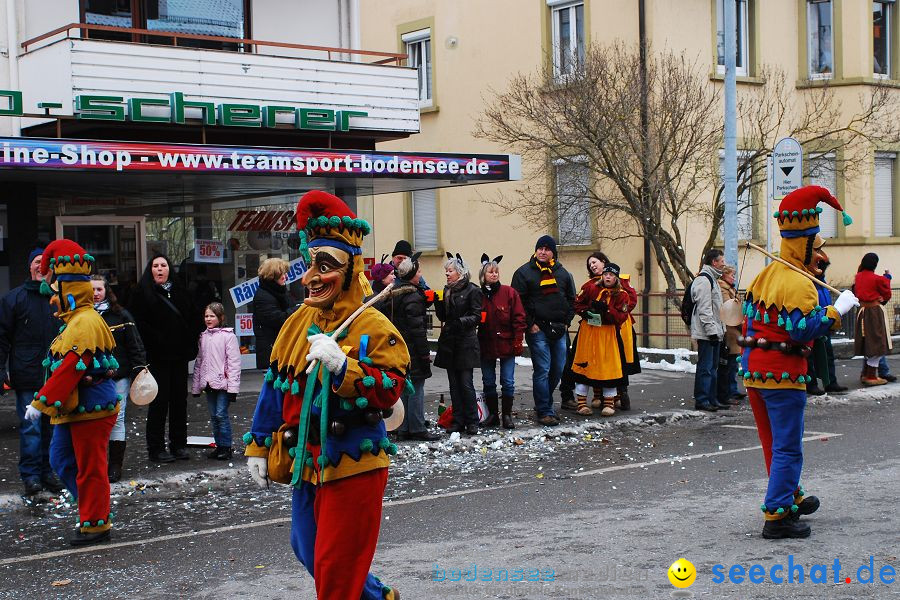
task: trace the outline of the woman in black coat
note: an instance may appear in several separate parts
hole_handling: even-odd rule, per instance
[[[473,379],[473,369],[480,366],[480,352],[477,334],[477,327],[481,320],[483,294],[480,287],[470,282],[468,269],[458,255],[454,258],[448,253],[449,259],[444,265],[447,281],[441,301],[435,303],[436,315],[443,324],[439,338],[435,365],[447,370],[452,404],[454,425],[451,431],[464,432],[471,435],[477,433],[479,421]]]
[[[270,258],[262,262],[258,270],[259,280],[259,286],[253,299],[253,325],[256,342],[256,365],[258,369],[265,369],[269,367],[271,351],[278,333],[288,317],[294,311],[289,309],[289,299],[286,285],[288,266],[287,261],[277,258]]]
[[[156,255],[149,261],[137,288],[132,295],[130,308],[135,320],[149,360],[149,369],[159,385],[158,395],[148,407],[146,434],[149,457],[152,462],[171,462],[177,459],[185,460],[189,458],[187,450],[187,395],[188,363],[196,357],[198,349],[197,339],[204,326],[200,313],[188,293],[178,281],[170,260],[165,255]],[[169,453],[165,447],[165,425],[167,415],[169,422]]]

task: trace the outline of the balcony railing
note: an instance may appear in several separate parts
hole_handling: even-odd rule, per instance
[[[329,60],[346,60],[342,56],[378,57],[370,64],[384,64],[393,63],[400,67],[408,56],[403,53],[396,53],[311,45],[219,36],[180,33],[134,28],[126,28],[104,25],[81,23],[71,23],[41,35],[22,42],[21,46],[26,53],[32,45],[61,35],[65,38],[74,37],[69,34],[74,30],[80,31],[80,39],[92,39],[89,32],[112,32],[132,35],[132,43],[142,43],[140,38],[163,38],[170,39],[173,46],[179,47],[179,40],[186,40],[225,43],[241,45],[244,52],[255,53],[258,47],[270,47],[321,52],[325,54]]]

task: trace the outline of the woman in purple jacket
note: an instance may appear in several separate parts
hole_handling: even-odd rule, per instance
[[[490,260],[486,254],[482,254],[482,265],[479,276],[484,298],[482,318],[478,333],[481,356],[481,365],[484,399],[491,414],[483,426],[496,426],[498,422],[498,398],[496,382],[496,366],[498,358],[500,363],[500,380],[502,392],[502,426],[507,429],[514,429],[514,424],[511,414],[514,397],[514,381],[515,357],[522,353],[526,319],[524,308],[518,293],[514,288],[499,283],[499,264],[502,255]]]
[[[232,433],[229,415],[229,403],[235,401],[240,388],[241,368],[241,356],[238,342],[232,328],[225,327],[225,317],[224,308],[221,303],[215,302],[207,306],[204,313],[204,319],[207,329],[200,334],[198,355],[194,364],[192,392],[194,396],[198,396],[202,390],[206,392],[210,416],[210,421],[216,445],[215,449],[208,453],[206,457],[222,460],[230,460],[232,456]]]

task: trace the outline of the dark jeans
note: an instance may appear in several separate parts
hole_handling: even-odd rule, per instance
[[[167,416],[169,421],[169,449],[185,448],[187,444],[187,408],[186,403],[188,375],[187,362],[179,361],[151,360],[149,370],[156,380],[159,390],[156,398],[149,404],[146,429],[148,451],[154,453],[165,450],[165,426]]]
[[[515,382],[514,378],[515,370],[515,356],[510,356],[497,359],[488,360],[482,359],[481,364],[481,368],[484,397],[497,397],[496,375],[498,359],[499,360],[500,382],[503,397],[513,397],[515,393]]]
[[[729,398],[735,394],[737,390],[736,378],[737,368],[737,361],[738,355],[727,355],[720,358],[717,373],[716,383],[717,389],[717,399],[720,404],[725,404]]]
[[[479,423],[473,377],[473,369],[447,369],[453,416],[454,426],[460,428],[466,425]]]
[[[716,405],[717,375],[718,361],[720,345],[719,341],[711,342],[700,338],[698,342],[698,360],[696,368],[694,391],[695,405]]]
[[[229,402],[227,390],[213,390],[206,393],[210,417],[210,422],[215,442],[217,447],[226,447],[230,448],[232,445],[232,431],[229,414]]]
[[[427,431],[424,409],[424,384],[427,378],[417,377],[410,377],[414,392],[411,394],[404,392],[401,397],[405,410],[404,419],[397,431],[401,433],[419,433]]]
[[[533,365],[533,392],[535,408],[538,418],[549,415],[556,416],[553,406],[553,391],[559,383],[565,366],[568,348],[568,334],[563,335],[560,339],[552,340],[548,339],[544,332],[540,330],[536,333],[527,332],[525,335]]]
[[[48,416],[42,414],[40,419],[33,421],[24,418],[24,413],[34,398],[35,390],[16,390],[16,411],[19,421],[19,432],[20,454],[18,467],[21,478],[25,482],[38,482],[50,474],[49,449],[53,431],[53,427]]]

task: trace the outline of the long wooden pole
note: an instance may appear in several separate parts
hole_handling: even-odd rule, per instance
[[[779,262],[794,271],[808,278],[814,283],[823,287],[837,294],[841,294],[842,291],[822,281],[805,271],[770,253],[763,248],[750,242],[747,242],[746,246],[760,252],[767,256],[773,260]]]

